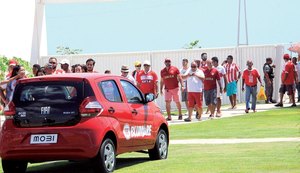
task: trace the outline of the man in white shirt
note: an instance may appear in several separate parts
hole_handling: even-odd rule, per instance
[[[136,82],[132,75],[129,75],[129,67],[126,65],[122,65],[121,70],[121,76],[122,76],[126,78],[134,84],[136,85]]]
[[[221,87],[224,88],[224,93],[226,92],[226,88],[225,87],[227,84],[226,72],[225,68],[221,65],[218,64],[218,58],[216,57],[214,57],[210,60],[212,60],[212,63],[215,69],[216,68],[218,70],[220,77],[220,79]],[[217,103],[216,107],[217,109],[217,113],[216,117],[221,117],[221,108],[220,110],[221,106],[222,102],[221,103],[222,97],[222,92],[220,92],[220,87],[217,81]]]
[[[203,71],[198,68],[196,62],[192,62],[191,65],[191,69],[190,67],[182,77],[187,80],[188,101],[188,118],[184,119],[186,122],[190,122],[191,120],[191,118],[194,107],[196,107],[196,109],[199,115],[199,120],[201,120],[202,111],[203,91],[203,85],[204,75]]]
[[[181,93],[181,97],[182,95],[181,100],[183,102],[185,102],[186,107],[188,110],[188,106],[187,91],[187,83],[186,79],[183,79],[183,84],[184,88]],[[184,75],[189,68],[188,65],[188,59],[184,58],[182,60],[182,68],[180,70],[180,74],[183,75]]]

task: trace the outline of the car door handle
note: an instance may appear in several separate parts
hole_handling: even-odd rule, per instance
[[[136,109],[134,109],[132,110],[132,114],[133,114],[137,115],[138,113]]]
[[[113,114],[115,111],[116,110],[112,107],[111,106],[108,110],[109,113]]]

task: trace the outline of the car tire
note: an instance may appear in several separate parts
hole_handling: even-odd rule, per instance
[[[24,161],[12,160],[8,160],[2,159],[2,166],[4,173],[25,173],[27,168],[28,162]]]
[[[158,135],[157,135],[155,144],[154,148],[149,150],[149,155],[150,159],[155,160],[157,160],[166,159],[168,155],[168,137],[166,131],[162,129],[160,129]]]
[[[115,146],[112,140],[108,138],[106,138],[101,145],[100,149],[97,155],[93,160],[93,164],[95,172],[108,173],[109,173],[113,172],[116,166],[116,153]]]

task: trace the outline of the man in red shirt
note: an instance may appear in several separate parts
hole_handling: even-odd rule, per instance
[[[171,60],[168,58],[166,58],[165,61],[165,68],[161,70],[160,92],[162,96],[164,93],[165,99],[166,105],[166,109],[168,117],[167,119],[168,121],[172,120],[171,115],[171,111],[170,113],[171,108],[171,104],[172,98],[174,101],[178,109],[179,114],[178,119],[181,120],[182,120],[181,104],[179,100],[179,87],[178,82],[180,82],[181,88],[182,91],[184,88],[182,79],[178,68],[173,66],[171,66]],[[164,92],[163,91],[164,88]]]
[[[294,94],[295,75],[295,68],[294,64],[290,61],[290,57],[289,54],[284,54],[283,58],[285,62],[285,63],[281,76],[281,86],[279,90],[280,94],[280,102],[274,106],[281,107],[283,107],[283,97],[286,91],[289,96],[293,96]],[[291,107],[295,107],[296,106],[294,97],[291,97],[292,103]]]
[[[207,67],[204,71],[203,70],[205,76],[204,83],[204,96],[206,105],[207,105],[210,112],[210,116],[208,117],[213,118],[214,116],[215,110],[217,102],[217,81],[220,88],[220,89],[221,94],[223,89],[220,80],[220,76],[218,70],[214,68],[213,68],[211,59],[206,61]]]
[[[252,103],[251,110],[252,108],[253,112],[256,112],[256,105],[257,87],[257,80],[259,81],[261,86],[262,86],[262,84],[260,76],[258,72],[255,68],[252,68],[253,64],[254,63],[250,60],[248,60],[247,63],[248,68],[243,71],[242,80],[242,91],[244,91],[244,84],[246,84],[246,97],[245,99],[246,103],[246,107],[245,112],[248,113],[250,109],[250,97],[252,94]]]
[[[153,71],[151,70],[151,66],[150,61],[146,60],[143,65],[144,66],[144,70],[140,70],[136,76],[137,87],[141,89],[141,90],[144,94],[149,93],[153,93],[157,98],[158,94],[158,79],[157,74]]]

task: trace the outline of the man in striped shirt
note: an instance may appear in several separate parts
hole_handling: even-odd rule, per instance
[[[226,85],[227,96],[229,96],[230,102],[233,110],[234,109],[236,108],[236,101],[237,87],[237,83],[241,76],[241,72],[238,66],[234,63],[233,62],[233,57],[232,55],[228,55],[227,59],[227,63],[225,66],[226,71],[226,75],[228,82],[227,87]]]

